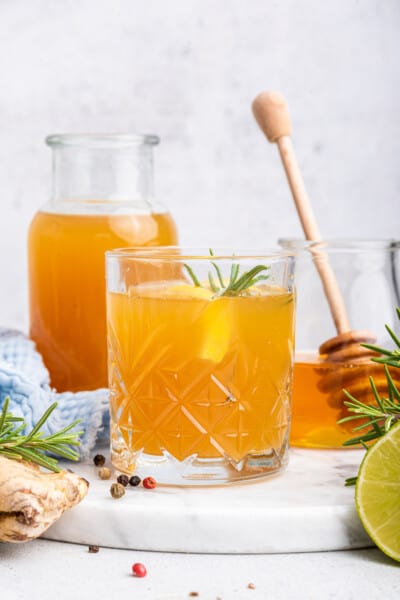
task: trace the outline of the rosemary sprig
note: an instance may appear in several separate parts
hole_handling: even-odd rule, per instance
[[[260,281],[269,279],[269,275],[261,275],[262,271],[266,271],[271,267],[264,265],[258,265],[243,274],[239,277],[240,267],[238,263],[232,263],[228,283],[225,283],[221,270],[215,261],[210,262],[215,271],[215,277],[210,270],[208,276],[209,286],[216,296],[237,296]],[[193,270],[188,264],[183,264],[195,287],[202,287],[200,282]],[[210,257],[214,256],[213,250],[209,249]]]
[[[381,356],[371,358],[372,361],[383,365],[387,384],[387,395],[380,395],[375,384],[373,377],[368,378],[375,401],[375,404],[367,404],[358,400],[347,391],[343,390],[347,398],[344,403],[350,415],[338,421],[339,424],[363,419],[362,423],[352,430],[359,433],[345,442],[343,446],[363,445],[367,451],[370,444],[387,433],[391,427],[400,421],[400,392],[390,372],[388,367],[400,368],[400,340],[387,324],[386,328],[396,347],[392,350],[385,349],[374,345],[366,344],[361,345],[377,352]],[[346,480],[346,485],[354,485],[358,477],[353,477]],[[395,310],[400,321],[400,308]]]
[[[199,281],[191,267],[187,264],[185,262],[184,266],[188,272],[189,275],[192,280],[195,287],[202,287],[200,281]]]
[[[237,295],[254,285],[258,282],[264,280],[266,280],[270,277],[267,275],[257,275],[262,272],[269,269],[269,266],[259,265],[254,267],[247,272],[243,274],[240,278],[236,279],[225,288],[220,295],[230,296]]]
[[[61,471],[57,465],[57,459],[52,456],[48,456],[47,453],[75,461],[79,459],[79,454],[71,446],[80,446],[79,437],[84,431],[70,432],[81,420],[78,419],[54,434],[44,437],[41,431],[43,425],[57,406],[54,402],[45,412],[30,432],[25,435],[26,424],[23,418],[14,416],[8,412],[9,398],[6,397],[0,417],[0,454],[8,458],[18,460],[22,459],[36,464],[54,472]]]

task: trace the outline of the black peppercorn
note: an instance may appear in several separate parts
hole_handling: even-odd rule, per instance
[[[117,482],[124,486],[125,487],[127,486],[129,482],[129,478],[127,475],[123,474],[122,474],[117,477]]]
[[[136,487],[137,486],[141,483],[141,479],[136,474],[129,479],[129,484]]]
[[[99,546],[95,545],[89,545],[88,550],[89,553],[98,553],[99,551]]]
[[[102,466],[105,464],[105,460],[106,460],[104,456],[100,454],[96,454],[93,459],[94,465],[97,466]]]

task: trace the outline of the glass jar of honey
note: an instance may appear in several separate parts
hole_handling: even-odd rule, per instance
[[[155,136],[66,134],[49,136],[46,140],[53,152],[53,183],[51,200],[36,213],[30,227],[28,245],[30,320],[30,334],[49,369],[52,386],[59,391],[89,390],[107,386],[106,308],[105,303],[105,252],[118,247],[130,246],[134,247],[168,245],[177,243],[176,227],[168,211],[154,199],[152,152],[159,139]]]
[[[352,421],[340,424],[339,420],[349,415],[345,405],[346,398],[344,389],[362,402],[373,403],[374,398],[368,377],[373,377],[379,392],[383,394],[387,393],[387,383],[383,366],[372,361],[359,344],[326,354],[324,348],[330,347],[325,342],[334,338],[337,334],[316,263],[322,259],[330,265],[344,304],[349,324],[349,330],[365,336],[362,341],[384,347],[393,348],[393,343],[386,329],[385,323],[398,332],[398,321],[395,308],[400,305],[399,290],[399,244],[388,240],[330,240],[322,242],[306,242],[301,240],[285,239],[279,241],[284,250],[294,252],[296,259],[297,302],[296,347],[294,371],[293,404],[291,438],[291,445],[314,448],[341,448],[343,443],[356,435],[352,430],[361,423]],[[392,375],[397,380],[399,376],[394,369]]]

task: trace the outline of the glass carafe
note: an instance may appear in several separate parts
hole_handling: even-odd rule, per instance
[[[335,360],[329,355],[320,355],[318,350],[321,344],[337,335],[315,262],[315,257],[322,254],[332,268],[346,308],[351,330],[371,332],[378,346],[393,348],[393,342],[385,328],[385,322],[398,333],[398,321],[395,308],[400,303],[398,277],[400,246],[390,240],[330,240],[318,243],[306,242],[300,240],[286,239],[279,242],[286,251],[294,252],[296,257],[297,313],[291,445],[318,448],[341,448],[344,441],[356,436],[353,430],[360,422],[336,423],[349,414],[344,404],[346,397],[342,390],[345,389],[361,402],[373,403],[374,399],[368,377],[372,376],[380,393],[387,394],[387,383],[382,366],[372,362],[368,356],[355,355]],[[399,375],[394,368],[392,375],[398,381]]]
[[[117,247],[170,245],[177,242],[176,228],[173,220],[165,208],[154,200],[152,155],[153,147],[159,141],[156,136],[67,134],[50,136],[45,140],[53,152],[53,186],[51,201],[38,211],[30,226],[28,246],[29,257],[30,333],[50,372],[51,383],[58,391],[94,389],[107,386],[106,309],[105,304],[105,252]]]

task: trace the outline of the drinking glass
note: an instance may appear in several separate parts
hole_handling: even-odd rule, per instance
[[[174,485],[211,485],[253,479],[277,473],[287,464],[290,422],[295,303],[292,254],[280,251],[268,253],[214,251],[166,247],[145,250],[136,248],[111,251],[106,254],[108,349],[111,419],[111,454],[113,466],[123,472],[154,476],[159,483]]]

